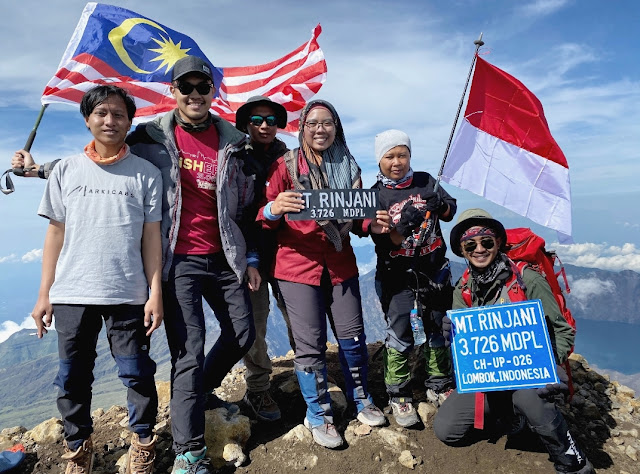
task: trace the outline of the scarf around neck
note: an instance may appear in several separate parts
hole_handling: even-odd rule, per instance
[[[201,132],[205,131],[211,126],[213,122],[211,113],[208,113],[207,119],[205,121],[196,124],[184,121],[180,115],[179,109],[174,109],[174,118],[176,122],[181,128],[190,133]]]
[[[93,140],[85,146],[84,151],[87,157],[88,157],[94,162],[100,165],[110,165],[119,161],[127,155],[129,148],[127,144],[125,143],[116,155],[109,157],[102,157],[96,152],[95,147],[95,140]]]
[[[412,168],[410,168],[406,175],[402,178],[398,180],[393,180],[387,177],[380,171],[378,173],[376,178],[378,182],[381,182],[386,188],[395,189],[403,189],[408,187],[412,184],[413,172]]]

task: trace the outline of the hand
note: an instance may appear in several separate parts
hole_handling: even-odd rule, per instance
[[[286,191],[280,193],[272,203],[271,208],[271,213],[275,215],[282,215],[288,212],[298,212],[305,208],[301,193],[297,192]]]
[[[145,335],[148,337],[161,325],[163,318],[163,309],[162,296],[161,294],[152,292],[144,307],[144,327],[149,328]]]
[[[560,394],[566,397],[569,392],[568,381],[569,381],[568,376],[566,372],[562,366],[556,364],[556,371],[558,375],[559,383],[549,384],[536,390],[539,397],[544,399],[549,400]]]
[[[413,205],[413,201],[409,200],[404,206],[401,212],[401,216],[399,221],[395,228],[399,234],[400,234],[404,237],[409,237],[413,232],[424,220],[424,214]]]
[[[258,269],[254,267],[248,266],[247,268],[248,286],[251,291],[258,291],[260,287],[261,283],[261,277]]]
[[[50,303],[48,295],[44,296],[39,296],[39,297],[32,311],[31,315],[34,320],[36,325],[38,338],[42,338],[44,334],[48,332],[46,328],[50,327],[53,319],[53,308]]]
[[[447,348],[451,346],[451,341],[452,323],[449,317],[445,314],[442,319],[441,332],[444,338],[444,343]]]
[[[443,200],[441,196],[436,192],[431,192],[421,196],[426,202],[426,209],[432,213],[435,213],[440,215],[446,213],[448,206]]]
[[[36,165],[31,154],[22,149],[15,152],[12,158],[11,165],[12,168],[32,168],[36,166]]]
[[[381,234],[390,233],[391,229],[391,218],[386,210],[377,210],[376,213],[376,219],[372,220],[370,225],[370,229],[371,233],[377,234]]]

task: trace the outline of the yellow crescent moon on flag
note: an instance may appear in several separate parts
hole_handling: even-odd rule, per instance
[[[147,71],[140,68],[135,64],[124,47],[123,40],[136,25],[141,24],[146,24],[158,29],[166,34],[166,32],[162,26],[150,20],[143,18],[129,18],[122,22],[122,24],[112,29],[108,34],[108,38],[122,62],[128,67],[135,72],[143,74],[151,74],[151,71]]]

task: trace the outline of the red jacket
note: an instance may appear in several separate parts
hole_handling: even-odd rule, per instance
[[[290,221],[287,216],[274,221],[266,219],[264,215],[264,206],[270,201],[274,201],[280,192],[294,188],[282,156],[271,166],[267,179],[265,190],[265,200],[259,211],[256,219],[261,222],[264,228],[277,231],[277,248],[272,273],[275,278],[288,281],[319,286],[324,266],[328,269],[332,284],[336,285],[359,274],[355,256],[348,235],[343,242],[343,248],[341,252],[337,252],[334,245],[330,242],[322,228],[314,220]],[[366,233],[366,227],[369,221],[354,221],[354,231]]]

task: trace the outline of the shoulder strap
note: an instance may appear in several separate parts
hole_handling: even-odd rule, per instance
[[[470,289],[468,283],[470,273],[468,268],[467,268],[460,279],[461,289],[463,299],[465,303],[468,307],[472,307],[472,297]]]

